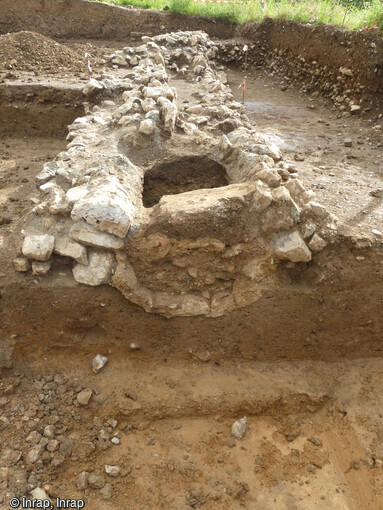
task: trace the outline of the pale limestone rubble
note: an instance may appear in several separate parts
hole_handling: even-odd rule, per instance
[[[242,104],[235,101],[228,85],[224,71],[214,61],[217,51],[215,44],[203,32],[180,32],[144,38],[142,46],[125,48],[110,56],[110,73],[90,80],[83,90],[87,114],[75,120],[69,127],[67,150],[45,165],[37,177],[38,199],[25,222],[20,248],[14,262],[16,270],[24,272],[31,270],[40,277],[64,261],[71,261],[74,280],[93,287],[104,284],[113,285],[129,300],[150,312],[160,313],[167,317],[203,315],[217,317],[255,302],[267,291],[277,288],[278,268],[286,264],[308,264],[328,243],[335,230],[335,220],[295,176],[284,175],[276,165],[283,157],[278,147],[265,141],[250,123]],[[183,97],[182,86],[188,89],[188,98]],[[113,73],[122,68],[123,74]]]

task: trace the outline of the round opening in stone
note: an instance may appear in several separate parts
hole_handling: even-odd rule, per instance
[[[144,207],[149,208],[157,204],[164,195],[172,195],[200,189],[207,189],[223,187],[229,184],[228,176],[223,166],[206,156],[188,156],[167,161],[153,167],[145,173],[144,179],[143,200]]]

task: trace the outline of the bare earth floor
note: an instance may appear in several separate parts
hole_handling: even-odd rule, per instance
[[[320,202],[325,203],[338,218],[347,224],[367,230],[382,228],[383,218],[383,191],[382,142],[383,124],[375,123],[371,126],[367,121],[363,121],[348,114],[343,117],[330,108],[329,102],[317,97],[313,98],[296,90],[291,85],[287,90],[281,91],[281,80],[276,77],[271,77],[262,71],[258,70],[249,73],[245,99],[245,106],[250,119],[261,131],[267,140],[275,141],[282,149],[284,154],[284,161],[297,169],[298,176],[307,187],[314,190]],[[228,72],[228,79],[237,100],[241,100],[243,94],[237,89],[243,78],[243,73],[233,70]],[[346,148],[345,142],[352,145]]]

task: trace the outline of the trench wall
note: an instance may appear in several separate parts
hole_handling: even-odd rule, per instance
[[[105,39],[112,39],[118,41],[124,41],[128,38],[143,35],[154,35],[179,30],[203,30],[215,37],[231,37],[234,33],[234,25],[228,22],[216,21],[212,19],[192,17],[176,13],[117,7],[101,3],[75,0],[0,0],[0,33],[6,33],[12,31],[28,30],[35,31],[50,37]]]

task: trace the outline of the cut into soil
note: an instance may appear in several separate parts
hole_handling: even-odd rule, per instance
[[[171,161],[167,161],[155,166],[146,172],[144,179],[143,202],[145,207],[150,208],[157,204],[164,195],[172,195],[200,189],[208,189],[226,186],[229,182],[224,167],[206,156],[180,157]]]

